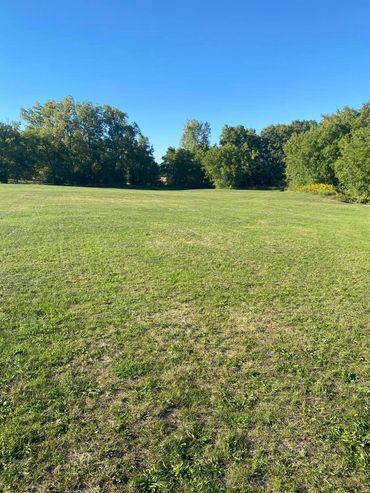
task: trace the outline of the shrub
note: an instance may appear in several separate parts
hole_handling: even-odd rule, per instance
[[[307,192],[309,192],[320,195],[332,196],[336,196],[338,192],[337,192],[336,188],[332,185],[323,183],[314,183],[316,184],[311,184],[305,185],[299,188],[298,191]]]

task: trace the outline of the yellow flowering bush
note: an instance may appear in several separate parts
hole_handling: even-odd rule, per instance
[[[335,187],[333,185],[322,183],[316,183],[314,184],[310,184],[303,186],[299,188],[299,191],[315,193],[315,194],[324,195],[337,195],[337,191]]]

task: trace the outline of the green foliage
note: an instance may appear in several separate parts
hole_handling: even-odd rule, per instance
[[[210,138],[211,128],[209,122],[201,122],[195,119],[185,121],[183,133],[180,143],[180,147],[194,154],[199,150],[202,149],[204,150],[208,148],[210,144]]]
[[[16,180],[28,177],[30,173],[30,168],[25,159],[25,153],[20,130],[19,129],[19,125],[15,124],[10,124],[0,123],[0,182],[7,183],[9,179]]]
[[[229,126],[225,125],[221,131],[220,140],[220,145],[223,146],[229,144],[235,145],[236,147],[240,147],[244,145],[251,149],[257,150],[261,148],[262,142],[260,137],[259,137],[254,129],[245,128],[243,125],[238,125],[234,127]]]
[[[286,158],[286,175],[291,188],[298,189],[307,185],[323,183],[341,188],[347,193],[361,200],[366,199],[368,192],[368,166],[367,149],[368,129],[370,125],[370,110],[369,105],[364,105],[359,111],[347,107],[333,115],[325,116],[320,124],[301,134],[294,133],[284,147]],[[350,162],[354,158],[354,163]],[[353,135],[353,144],[351,144]]]
[[[231,143],[227,143],[219,147],[210,148],[203,159],[202,164],[207,174],[214,185],[218,188],[244,188],[254,185],[255,173],[260,164],[257,153],[249,148],[248,144],[244,144],[240,146]]]
[[[240,125],[235,127],[225,126],[222,131],[220,139],[220,146],[211,148],[204,155],[202,161],[202,165],[211,181],[218,188],[237,188],[260,187],[268,186],[270,182],[269,170],[266,162],[264,159],[264,144],[262,138],[252,129],[247,129]]]
[[[166,186],[177,188],[200,188],[205,186],[206,180],[205,175],[199,160],[196,155],[192,152],[183,148],[174,149],[173,147],[169,147],[165,155],[160,166],[160,174],[165,180]]]
[[[29,143],[30,158],[35,162],[34,178],[47,183],[61,184],[66,183],[88,185],[100,184],[113,185],[124,185],[128,182],[135,185],[146,185],[156,183],[157,171],[152,148],[148,142],[142,135],[137,125],[129,123],[125,113],[108,105],[96,106],[88,102],[78,103],[71,97],[67,97],[60,101],[49,101],[42,105],[38,103],[28,110],[22,110],[21,114],[27,125],[24,134]]]
[[[358,110],[346,107],[332,115],[325,115],[320,123],[296,120],[288,124],[270,125],[257,134],[255,130],[240,125],[223,127],[218,146],[210,147],[210,124],[195,119],[186,121],[179,149],[169,147],[161,165],[161,182],[175,188],[207,188],[213,185],[220,188],[256,188],[283,187],[287,182],[291,190],[318,184],[331,185],[340,191],[339,197],[349,200],[368,201],[368,178],[367,137],[370,124],[370,104],[365,104]],[[76,102],[71,96],[59,101],[50,100],[43,104],[38,103],[28,110],[20,110],[27,127],[22,131],[18,125],[0,124],[0,181],[35,181],[55,184],[110,185],[144,187],[156,186],[159,182],[159,168],[154,159],[154,151],[147,138],[143,136],[136,123],[129,123],[126,113],[108,105],[94,105],[89,102]]]
[[[346,194],[361,201],[366,201],[370,200],[370,124],[368,127],[360,128],[354,131],[351,135],[340,142],[341,157],[335,163],[335,172],[338,179]]]
[[[265,150],[264,158],[266,161],[270,177],[270,186],[280,186],[284,184],[285,180],[285,157],[284,146],[293,134],[299,134],[307,131],[318,124],[314,121],[296,120],[289,124],[283,124],[271,125],[265,128],[261,132],[261,136],[264,142]]]
[[[350,128],[344,127],[335,121],[326,120],[320,125],[302,134],[293,134],[285,146],[286,160],[286,174],[289,185],[293,188],[301,187],[307,184],[316,183],[324,183],[336,185],[337,182],[334,171],[334,164],[340,153],[339,146],[340,139],[350,131]]]
[[[138,141],[133,154],[133,159],[131,159],[127,169],[127,179],[129,184],[135,186],[151,186],[158,182],[159,174],[159,169],[154,159],[153,152],[153,148],[150,144],[148,139],[141,134],[139,134]]]

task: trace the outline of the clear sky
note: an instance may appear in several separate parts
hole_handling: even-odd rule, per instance
[[[169,144],[177,146],[185,118],[196,118],[210,121],[213,130],[212,138],[215,142],[223,125],[243,124],[258,130],[271,123],[288,122],[297,118],[316,118],[346,105],[359,106],[370,99],[370,0],[253,0],[120,0],[0,0],[0,120],[19,120],[19,108],[72,94],[76,99],[114,105],[127,112],[131,120],[136,121],[155,147],[156,158],[160,158]]]

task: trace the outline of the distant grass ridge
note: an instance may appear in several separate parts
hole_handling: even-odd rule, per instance
[[[294,192],[207,190],[173,191],[128,190],[27,185],[0,185],[0,491],[7,493],[52,492],[264,492],[299,493],[369,492],[370,395],[369,376],[370,208],[357,204],[343,204],[328,197]]]

